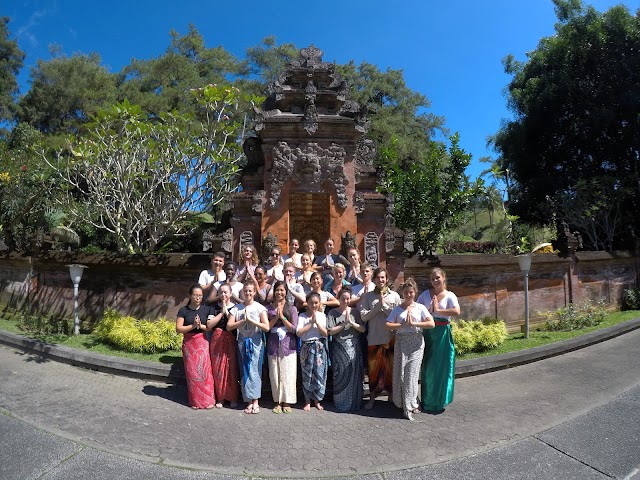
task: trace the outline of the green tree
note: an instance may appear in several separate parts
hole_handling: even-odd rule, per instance
[[[19,101],[19,120],[27,123],[47,134],[63,134],[74,133],[85,122],[101,108],[114,102],[116,98],[115,76],[100,64],[100,56],[96,54],[76,54],[70,57],[56,54],[50,61],[39,60],[36,66],[31,72],[31,85],[29,91]]]
[[[16,110],[16,97],[18,90],[17,76],[22,68],[25,56],[24,52],[20,50],[16,41],[9,38],[9,31],[8,27],[9,17],[2,17],[0,20],[0,124],[4,121],[13,121]]]
[[[432,146],[430,140],[438,130],[444,130],[444,118],[424,111],[431,105],[426,96],[407,88],[402,70],[388,69],[382,72],[377,66],[364,62],[358,66],[352,61],[346,65],[338,66],[337,70],[350,86],[350,98],[367,108],[371,124],[367,136],[374,140],[379,148],[390,144],[393,138],[400,163],[419,161],[424,151]]]
[[[34,155],[31,147],[42,143],[42,134],[27,124],[18,124],[11,132],[8,139],[0,140],[0,232],[10,250],[30,251],[32,241],[41,241],[49,226],[48,217],[54,202],[52,193],[56,188],[49,168]]]
[[[163,240],[179,231],[192,214],[217,204],[230,192],[236,188],[236,175],[241,157],[242,119],[237,120],[239,92],[236,88],[211,85],[192,91],[200,110],[198,118],[191,115],[175,113],[160,113],[158,119],[150,119],[140,108],[126,101],[99,112],[93,121],[86,125],[86,134],[71,139],[69,156],[59,155],[56,162],[50,162],[45,154],[41,155],[42,160],[53,168],[66,189],[63,206],[72,220],[86,219],[96,228],[113,234],[116,238],[118,250],[134,253],[152,252],[160,247]]]
[[[510,172],[511,177],[509,210],[524,221],[545,224],[552,218],[568,224],[572,231],[585,233],[583,220],[558,209],[550,212],[549,205],[559,205],[568,198],[579,198],[595,205],[582,205],[581,212],[591,211],[601,201],[580,194],[581,184],[606,186],[610,188],[611,201],[620,202],[619,223],[630,225],[636,236],[640,233],[640,81],[640,11],[634,16],[622,5],[616,6],[601,14],[592,7],[585,7],[580,0],[554,0],[558,18],[555,35],[542,39],[536,49],[528,53],[526,62],[519,62],[509,55],[504,61],[506,72],[513,76],[508,88],[508,104],[515,117],[506,122],[492,140],[499,155],[498,163],[501,170]],[[592,249],[601,244],[613,249],[616,239],[620,242],[619,228],[612,229],[618,233],[613,243],[607,240],[608,232],[598,227],[597,240],[590,240]]]
[[[384,160],[384,177],[383,190],[394,195],[394,208],[393,213],[397,226],[407,232],[413,233],[415,245],[425,256],[434,252],[444,233],[460,224],[471,199],[476,193],[471,186],[468,178],[464,173],[472,157],[459,147],[459,136],[457,133],[449,138],[451,144],[449,148],[443,143],[432,141],[427,156],[420,161],[412,162],[401,162],[396,149],[398,142],[393,138],[388,147],[383,147],[381,153]]]
[[[184,113],[194,111],[195,105],[189,89],[202,87],[208,84],[226,84],[233,78],[248,74],[249,70],[247,63],[239,60],[221,46],[210,48],[206,47],[204,39],[192,23],[188,33],[182,36],[174,30],[170,31],[171,42],[164,54],[160,57],[146,60],[135,59],[120,71],[118,83],[118,97],[120,101],[127,99],[131,103],[140,105],[146,113],[157,116],[161,113],[175,110]]]

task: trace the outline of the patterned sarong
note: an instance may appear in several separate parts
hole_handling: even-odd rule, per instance
[[[326,386],[328,365],[327,360],[327,350],[325,346],[325,340],[317,340],[303,341],[300,352],[300,360],[302,379],[302,386],[306,402],[315,401],[320,401],[324,399]]]
[[[237,344],[235,336],[231,332],[217,328],[213,330],[209,351],[213,375],[215,396],[217,402],[221,403],[225,401],[234,402],[238,402],[238,386],[239,368],[237,354]]]
[[[392,339],[389,344],[379,345],[368,345],[368,367],[369,387],[371,393],[379,393],[384,390],[391,394],[392,390],[394,346],[395,338]]]
[[[362,383],[363,373],[363,362],[359,337],[344,339],[340,339],[333,337],[330,354],[332,360],[333,380],[333,399],[336,410],[341,411],[355,411],[361,408],[363,396],[363,387]]]
[[[251,337],[242,338],[238,337],[238,346],[241,375],[240,383],[243,401],[247,402],[261,398],[262,382],[263,344],[263,333],[259,331]]]
[[[200,408],[206,408],[211,406],[215,403],[213,381],[211,365],[209,354],[209,346],[204,334],[200,332],[196,333],[188,332],[183,334],[182,354],[184,362],[187,385],[189,406]]]
[[[410,412],[418,407],[418,386],[424,350],[424,341],[422,332],[407,334],[397,334],[394,352],[393,401],[396,406],[403,409],[404,412]]]

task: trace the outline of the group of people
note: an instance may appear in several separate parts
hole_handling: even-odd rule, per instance
[[[409,277],[400,288],[401,296],[389,288],[387,270],[361,261],[357,248],[348,249],[346,258],[333,252],[334,242],[330,239],[325,242],[325,254],[316,256],[314,240],[306,240],[303,253],[298,253],[300,241],[293,239],[286,257],[278,246],[272,247],[269,267],[262,266],[254,245],[243,245],[239,262],[226,262],[224,253],[213,254],[210,268],[202,272],[197,285],[190,288],[188,302],[177,313],[176,332],[184,334],[182,347],[190,406],[195,409],[222,408],[227,401],[231,408],[237,407],[240,391],[247,415],[260,413],[263,361],[266,352],[274,413],[290,413],[297,402],[299,368],[304,402],[303,411],[310,411],[312,406],[322,411],[328,376],[331,371],[334,406],[338,412],[373,408],[377,397],[386,391],[409,421],[420,410],[419,397],[424,411],[438,414],[453,400],[455,355],[450,320],[461,313],[456,296],[446,289],[446,275],[440,268],[433,269],[430,276],[432,287],[419,295],[415,281]],[[366,404],[362,398],[366,364],[370,395]]]

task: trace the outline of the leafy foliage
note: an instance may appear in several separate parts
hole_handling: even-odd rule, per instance
[[[19,124],[12,131],[7,140],[0,140],[0,228],[5,242],[11,250],[29,251],[33,240],[40,240],[49,227],[48,215],[54,202],[54,196],[51,192],[56,189],[56,184],[51,175],[51,170],[33,154],[31,147],[42,143],[42,135],[27,124]]]
[[[606,314],[605,303],[601,301],[594,305],[591,301],[586,301],[580,306],[571,303],[566,307],[558,309],[554,312],[546,312],[543,314],[546,319],[544,330],[551,331],[566,331],[575,330],[600,324],[605,318]]]
[[[623,296],[622,306],[622,310],[640,310],[640,289],[636,288],[632,288],[628,289],[625,289]]]
[[[211,84],[220,84],[229,83],[231,77],[247,74],[249,70],[246,62],[237,59],[222,47],[208,48],[202,36],[191,23],[187,34],[181,35],[174,30],[170,31],[171,42],[163,56],[151,59],[135,59],[121,71],[118,77],[118,99],[122,102],[126,100],[141,107],[145,113],[158,118],[164,112],[177,111],[183,113],[194,113],[194,107],[189,90]]]
[[[634,16],[621,4],[603,13],[584,6],[580,0],[554,0],[559,21],[554,35],[542,39],[536,49],[528,53],[526,62],[519,62],[509,55],[504,61],[505,71],[514,77],[508,87],[508,102],[515,118],[505,123],[492,140],[501,156],[497,162],[501,170],[510,172],[510,212],[520,217],[522,221],[546,224],[552,219],[566,223],[572,231],[579,231],[590,248],[611,250],[624,235],[640,235],[640,176],[638,159],[640,152],[640,16]]]
[[[68,336],[72,334],[73,330],[73,320],[55,315],[44,316],[42,315],[33,315],[21,312],[17,314],[18,326],[24,331],[41,335],[64,335]]]
[[[50,61],[39,60],[36,66],[31,73],[31,88],[19,102],[19,120],[29,124],[44,133],[53,134],[64,134],[77,132],[78,128],[100,109],[114,102],[116,98],[116,90],[115,77],[103,66],[99,55],[76,54],[70,57],[56,56]]]
[[[501,321],[492,320],[491,322],[458,320],[460,321],[452,323],[452,333],[457,354],[462,355],[472,352],[483,352],[497,347],[505,341],[508,335],[505,323]]]
[[[16,105],[15,101],[18,90],[17,76],[22,68],[25,56],[24,52],[20,50],[16,41],[9,38],[8,24],[10,19],[7,16],[0,18],[0,122],[13,120],[16,110]]]
[[[470,253],[497,253],[498,245],[494,242],[480,242],[476,241],[472,242],[468,241],[449,241],[443,243],[442,247],[445,254]]]
[[[140,353],[153,353],[180,349],[182,341],[182,335],[175,333],[175,323],[167,319],[159,319],[155,321],[140,320],[133,317],[123,315],[112,309],[107,309],[103,318],[92,333],[100,341],[111,344],[126,351]]]
[[[394,138],[389,146],[382,148],[381,154],[383,159],[383,189],[394,196],[394,207],[393,213],[397,226],[413,234],[415,246],[425,254],[429,254],[434,251],[444,232],[460,223],[463,213],[473,194],[468,178],[464,173],[472,157],[459,147],[459,136],[456,134],[450,138],[451,144],[448,150],[444,143],[431,141],[429,150],[420,158],[413,162],[403,162],[398,155],[397,142]]]
[[[63,205],[73,219],[86,218],[95,228],[109,232],[115,236],[118,250],[133,253],[153,252],[165,237],[179,231],[191,212],[200,210],[204,204],[215,205],[222,201],[225,195],[236,188],[235,178],[239,162],[243,157],[239,140],[242,136],[242,121],[236,117],[240,93],[233,87],[210,85],[192,91],[202,121],[186,114],[162,113],[158,122],[144,116],[141,108],[126,101],[100,112],[88,126],[84,136],[72,138],[70,144],[70,156],[59,155],[56,164],[50,163],[44,153],[41,158],[54,169],[67,189]]]

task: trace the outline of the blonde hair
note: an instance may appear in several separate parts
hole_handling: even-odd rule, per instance
[[[304,243],[305,250],[306,250],[306,246],[310,241],[314,248],[314,253],[317,249],[317,245],[316,242],[312,239],[306,239]]]
[[[332,269],[332,271],[335,271],[337,269],[342,269],[346,274],[346,266],[341,263],[335,263]]]
[[[252,260],[251,260],[253,265],[256,266],[260,263],[260,261],[256,247],[252,244],[246,244],[241,246],[240,253],[241,251],[240,256],[239,263],[243,264],[244,262],[244,252],[247,248],[251,249],[252,253]]]
[[[445,290],[447,289],[447,285],[446,281],[447,277],[445,271],[438,267],[436,267],[431,270],[429,279],[430,277],[430,280],[434,273],[438,273],[442,276],[443,280],[442,282]]]
[[[408,277],[402,285],[401,290],[404,294],[404,290],[412,287],[417,294],[418,290],[417,284],[413,277]]]

